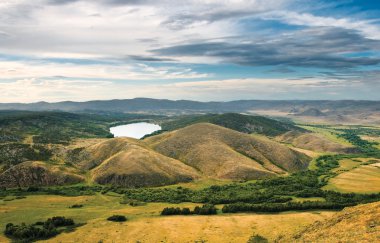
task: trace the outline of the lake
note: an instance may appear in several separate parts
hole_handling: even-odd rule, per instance
[[[155,124],[144,122],[140,122],[138,123],[134,123],[125,125],[121,125],[113,127],[110,128],[110,132],[115,136],[113,137],[130,137],[134,138],[139,139],[143,137],[156,131],[161,130],[161,126]]]

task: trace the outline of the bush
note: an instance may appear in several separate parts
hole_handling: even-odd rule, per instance
[[[260,235],[256,234],[256,235],[251,236],[247,243],[268,243],[268,240],[264,237]]]
[[[123,222],[127,221],[127,218],[125,216],[121,215],[114,215],[107,218],[108,221],[119,222]]]
[[[181,209],[179,207],[173,208],[175,207],[168,208],[168,207],[163,209],[161,213],[161,215],[189,215],[193,214],[202,215],[209,215],[216,214],[217,212],[217,210],[215,206],[210,204],[206,204],[201,207],[197,206],[196,206],[192,212],[189,208],[185,208]]]
[[[70,208],[81,208],[84,206],[81,204],[75,204],[69,207]]]
[[[58,217],[49,218],[46,222],[36,222],[35,224],[27,225],[24,222],[20,225],[15,225],[12,223],[8,223],[5,228],[4,234],[8,237],[18,242],[32,242],[38,240],[47,239],[52,237],[62,232],[64,230],[58,230],[58,227],[70,227],[75,225],[73,220],[68,218],[58,216]]]

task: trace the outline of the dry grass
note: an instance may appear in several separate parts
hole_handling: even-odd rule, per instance
[[[147,143],[158,152],[170,157],[180,160],[197,169],[205,175],[216,178],[229,179],[254,179],[271,176],[278,174],[284,174],[288,171],[295,171],[306,168],[310,158],[283,145],[265,138],[257,137],[241,133],[222,127],[206,123],[200,123],[172,132],[166,133],[146,139]]]
[[[344,164],[345,168],[354,168],[350,170],[339,174],[335,177],[330,179],[328,185],[323,188],[329,190],[333,190],[343,192],[370,193],[380,193],[380,169],[378,166],[378,164],[362,165],[356,168],[356,166],[348,162]]]
[[[40,186],[61,185],[77,183],[83,182],[85,179],[84,177],[78,174],[79,173],[76,169],[58,165],[52,165],[45,162],[35,161],[28,161],[17,165],[11,168],[0,175],[0,184],[4,186],[10,187],[29,186]]]
[[[188,203],[175,204],[159,203],[149,203],[145,206],[133,207],[119,204],[120,198],[101,194],[93,196],[67,197],[49,195],[43,196],[29,196],[25,199],[9,201],[0,201],[0,228],[4,229],[6,223],[11,222],[18,224],[22,222],[31,223],[44,220],[53,216],[65,216],[73,219],[79,223],[87,222],[87,224],[78,228],[73,232],[62,234],[46,242],[98,242],[102,239],[104,243],[111,242],[117,243],[122,242],[194,242],[198,240],[205,240],[209,242],[245,242],[254,232],[272,240],[282,235],[294,234],[306,225],[332,216],[334,212],[323,211],[319,212],[292,212],[276,214],[232,214],[209,216],[159,216],[159,212],[165,207],[194,207],[198,204]],[[127,216],[129,220],[124,223],[117,223],[106,221],[107,217],[114,214],[121,214]],[[84,204],[83,208],[73,209],[68,207],[74,204]],[[0,234],[0,242],[8,242],[7,238]]]
[[[331,139],[324,135],[315,133],[306,133],[292,132],[292,131],[277,137],[276,140],[282,142],[291,144],[296,147],[317,152],[324,152],[343,153],[348,152],[353,149],[353,145],[348,145],[341,140]]]
[[[155,186],[171,184],[179,182],[186,182],[191,181],[200,177],[197,171],[193,168],[177,160],[165,156],[158,153],[135,144],[130,144],[121,151],[114,155],[92,170],[93,180],[102,184],[114,184],[126,187],[143,186]]]
[[[179,216],[139,218],[125,223],[120,223],[116,224],[99,219],[90,222],[73,233],[59,235],[58,237],[46,242],[97,242],[100,240],[105,243],[110,242],[134,242],[181,242],[185,243],[202,242],[246,242],[253,233],[258,233],[271,240],[283,235],[290,234],[315,221],[323,219],[331,215],[330,211],[316,214],[310,213],[294,213],[270,215],[260,215],[256,214],[246,215],[210,216]],[[85,240],[82,235],[86,235]]]
[[[280,238],[278,242],[327,242],[331,243],[346,242],[366,242],[370,243],[375,242],[380,242],[380,202],[362,205],[345,209],[334,216],[324,221],[318,222],[315,223],[304,230],[290,237]]]

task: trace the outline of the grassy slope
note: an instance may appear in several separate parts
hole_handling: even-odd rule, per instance
[[[320,222],[317,222],[291,237],[281,238],[278,241],[289,242],[332,242],[330,243],[339,242],[378,242],[380,235],[380,202],[361,205],[355,207],[347,208],[328,219]]]
[[[7,222],[19,223],[23,222],[30,223],[43,220],[49,217],[60,215],[72,218],[77,222],[87,222],[87,224],[78,228],[74,232],[61,234],[47,242],[97,242],[101,240],[105,242],[135,242],[139,240],[143,242],[158,242],[162,241],[173,242],[192,242],[203,239],[209,242],[245,242],[254,233],[258,233],[269,239],[274,239],[281,235],[286,235],[296,232],[304,226],[332,215],[334,212],[292,212],[276,214],[242,214],[207,216],[174,216],[160,217],[159,212],[165,207],[188,207],[192,208],[198,204],[190,203],[173,204],[161,203],[150,203],[144,206],[134,207],[119,204],[119,197],[102,195],[98,194],[94,196],[66,197],[58,196],[29,196],[25,199],[9,201],[0,201],[0,226],[2,230]],[[124,223],[115,223],[106,221],[107,217],[114,214],[126,215],[129,220]],[[83,204],[84,208],[76,209],[68,209],[72,204]],[[0,234],[0,242],[7,242],[6,238]]]
[[[337,136],[340,132],[330,128],[324,128],[312,126],[302,125],[300,127],[310,131],[314,132],[323,136],[333,142],[346,146],[351,146],[353,145],[346,140],[342,138]]]
[[[336,139],[331,139],[325,135],[313,132],[314,133],[302,133],[291,131],[276,137],[276,140],[284,143],[291,144],[296,147],[304,149],[311,150],[315,152],[320,152],[325,153],[323,152],[338,153],[348,153],[354,151],[354,147],[351,145],[345,145],[341,143],[336,141]]]
[[[172,132],[148,138],[146,142],[152,146],[155,150],[170,157],[178,159],[208,175],[218,178],[245,179],[252,179],[277,173],[284,173],[284,171],[295,171],[306,167],[308,159],[303,155],[288,148],[278,143],[263,138],[259,138],[244,134],[225,128],[207,123],[200,123]]]
[[[270,136],[275,136],[293,130],[300,131],[304,130],[292,124],[283,122],[260,116],[256,116],[246,115],[235,113],[226,113],[224,114],[217,114],[195,115],[176,117],[170,120],[162,122],[162,129],[171,131],[191,125],[198,123],[202,123],[206,122],[221,126],[234,130],[245,133],[255,133],[262,134]]]

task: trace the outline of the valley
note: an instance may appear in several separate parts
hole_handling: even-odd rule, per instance
[[[235,113],[180,115],[176,116],[98,112],[88,113],[46,112],[0,111],[0,227],[4,229],[7,223],[30,224],[56,216],[71,218],[80,225],[71,231],[64,231],[45,242],[246,242],[257,234],[271,242],[294,242],[290,239],[313,223],[333,219],[338,211],[361,204],[370,205],[380,200],[380,176],[379,172],[380,154],[378,141],[380,128],[376,126],[331,124],[298,123],[290,120]],[[138,139],[127,137],[113,137],[109,129],[116,126],[141,122],[157,123],[163,129]],[[162,216],[161,211],[165,208],[190,208],[211,204],[217,208],[217,215],[184,215]],[[125,215],[128,220],[122,223],[108,222],[106,218],[113,215]],[[2,234],[0,241],[7,242],[11,240]],[[74,205],[81,205],[76,208],[69,208]],[[375,230],[379,227],[375,221]]]

